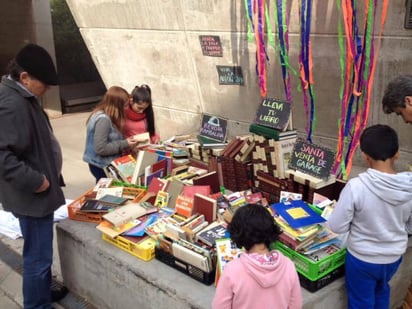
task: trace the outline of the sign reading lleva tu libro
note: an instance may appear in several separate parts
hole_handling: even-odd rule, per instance
[[[335,158],[335,154],[333,151],[321,146],[311,143],[306,142],[302,139],[298,139],[295,144],[289,163],[288,167],[306,173],[315,177],[324,179],[330,176],[331,169],[334,163]]]
[[[291,107],[289,102],[280,100],[278,99],[264,98],[261,103],[257,111],[255,119],[255,123],[261,125],[269,127],[280,130],[284,130],[286,127],[289,121],[291,111]]]
[[[215,116],[206,114],[202,114],[202,119],[200,131],[200,135],[220,142],[225,142],[227,133],[227,119],[225,118]]]

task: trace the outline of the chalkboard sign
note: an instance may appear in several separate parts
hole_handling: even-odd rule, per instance
[[[334,152],[324,147],[307,142],[302,139],[298,139],[295,144],[289,163],[289,168],[294,169],[313,176],[318,178],[325,179],[330,176],[331,169],[334,163],[335,156]]]
[[[222,48],[219,36],[200,35],[199,37],[200,43],[202,50],[203,55],[205,56],[218,57],[222,57]]]
[[[244,81],[241,67],[239,66],[219,66],[218,64],[217,68],[219,79],[219,84],[222,85],[243,85]]]
[[[255,119],[255,123],[261,125],[269,127],[280,130],[285,130],[288,124],[291,112],[291,105],[289,102],[280,100],[278,99],[264,98],[261,103],[257,111]]]
[[[215,116],[206,114],[202,114],[202,118],[200,131],[199,135],[215,140],[221,142],[225,142],[227,133],[227,119],[225,118]]]

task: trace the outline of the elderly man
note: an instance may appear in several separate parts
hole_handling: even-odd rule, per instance
[[[53,252],[53,215],[55,210],[66,202],[60,186],[62,182],[61,174],[62,158],[60,146],[53,134],[49,120],[39,103],[38,98],[48,90],[51,85],[58,85],[57,74],[52,60],[46,49],[34,44],[28,44],[19,51],[15,57],[9,64],[8,75],[2,77],[0,85],[0,202],[5,210],[11,212],[18,218],[24,240],[23,253],[23,290],[24,308],[38,308],[46,309],[51,308],[51,303],[65,296],[67,289],[65,288],[52,292],[51,287],[52,278],[51,271]]]

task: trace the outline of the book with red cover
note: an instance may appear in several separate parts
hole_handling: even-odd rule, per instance
[[[213,171],[206,174],[193,178],[192,179],[193,185],[209,185],[211,189],[211,193],[215,193],[220,191],[219,179],[218,175],[216,171]]]
[[[133,174],[136,166],[136,162],[135,158],[131,155],[127,155],[116,158],[110,163],[115,167],[123,181],[130,183],[131,183]]]
[[[205,219],[208,223],[211,223],[217,219],[217,203],[216,199],[200,194],[196,193],[194,196],[193,203],[194,212],[196,213],[203,214]]]
[[[187,185],[183,187],[182,194],[184,196],[194,198],[195,194],[198,193],[203,195],[208,196],[211,194],[211,190],[210,185]]]

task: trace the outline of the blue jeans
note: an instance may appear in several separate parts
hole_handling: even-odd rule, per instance
[[[95,178],[97,183],[100,178],[104,178],[107,177],[103,169],[98,167],[91,164],[89,164],[89,169],[92,174]]]
[[[348,298],[348,309],[388,309],[390,305],[390,290],[389,281],[396,272],[402,260],[402,258],[393,263],[387,264],[373,264],[362,261],[347,252],[345,264],[345,279]]]
[[[41,218],[32,217],[28,216],[16,215],[19,220],[20,226],[24,241],[23,250],[23,296],[25,309],[51,309],[51,283],[52,281],[51,270],[53,255],[53,212],[52,214]]]

